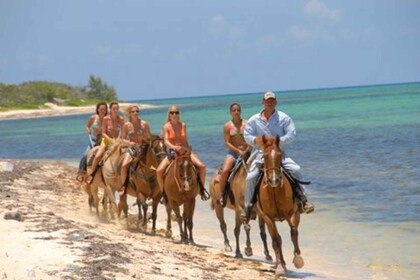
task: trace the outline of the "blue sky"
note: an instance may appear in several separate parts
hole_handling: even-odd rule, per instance
[[[258,92],[269,90],[278,91],[420,81],[420,0],[384,0],[380,1],[362,0],[252,0],[210,0],[124,1],[72,0],[64,1],[0,0],[0,82],[14,84],[26,81],[41,80],[61,82],[77,86],[87,85],[89,74],[97,75],[115,88],[120,98],[124,100],[136,100]]]

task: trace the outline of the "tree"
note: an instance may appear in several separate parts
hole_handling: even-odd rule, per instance
[[[118,99],[117,98],[116,92],[112,86],[110,86],[99,77],[96,76],[92,74],[89,77],[89,81],[88,90],[87,94],[89,98],[102,100],[106,101],[110,101]]]

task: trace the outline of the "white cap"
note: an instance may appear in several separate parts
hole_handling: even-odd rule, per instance
[[[267,100],[271,98],[276,99],[276,97],[275,93],[274,93],[270,91],[269,91],[264,94],[264,98],[262,99]]]

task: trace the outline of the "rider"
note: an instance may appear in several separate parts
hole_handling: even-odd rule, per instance
[[[79,166],[79,170],[76,178],[79,182],[83,180],[83,175],[86,171],[87,164],[87,160],[86,156],[89,150],[94,147],[100,144],[102,136],[102,123],[104,118],[108,112],[108,105],[104,102],[99,102],[96,106],[96,114],[90,116],[86,124],[86,128],[85,129],[86,133],[90,136],[89,144],[84,153],[82,158],[81,158]]]
[[[190,146],[188,141],[187,134],[186,124],[180,121],[180,110],[177,106],[173,105],[168,108],[167,117],[167,121],[162,128],[162,132],[165,145],[169,150],[169,155],[161,161],[156,171],[157,180],[161,191],[162,192],[163,202],[165,202],[164,187],[163,183],[164,181],[163,175],[171,160],[173,159],[174,155],[173,156],[174,151],[180,151],[184,149],[190,150]],[[199,172],[199,179],[202,181],[199,184],[201,197],[203,200],[207,199],[204,186],[206,173],[206,166],[203,164],[195,153],[191,152],[191,159],[194,165],[198,168]]]
[[[284,113],[276,110],[277,101],[274,93],[269,91],[264,94],[262,103],[264,107],[262,111],[252,116],[249,120],[245,128],[244,134],[247,142],[254,146],[253,158],[246,181],[245,208],[245,213],[242,213],[243,220],[248,221],[250,216],[253,205],[251,201],[256,187],[258,177],[263,160],[263,154],[260,145],[262,145],[262,135],[279,136],[281,146],[289,144],[293,141],[296,135],[295,125],[290,117]],[[289,171],[296,179],[301,180],[302,176],[299,165],[294,162],[290,157],[283,155],[282,162],[283,167]],[[310,213],[314,210],[314,206],[308,202],[303,190],[302,186],[299,185],[296,189],[297,198],[300,202],[300,211],[306,213]]]
[[[89,183],[93,180],[93,176],[96,171],[98,165],[105,151],[108,146],[112,145],[113,141],[120,136],[121,130],[124,124],[123,118],[119,116],[119,104],[116,102],[112,102],[109,104],[110,114],[104,117],[102,124],[102,139],[101,144],[97,147],[94,148],[97,149],[95,157],[92,164],[92,170],[90,174],[86,177],[86,182]]]
[[[121,173],[121,186],[119,189],[119,194],[122,195],[127,187],[126,182],[128,172],[128,168],[133,161],[138,159],[140,151],[139,149],[141,145],[142,145],[151,139],[151,134],[149,125],[146,121],[139,118],[139,107],[136,105],[130,105],[125,110],[125,114],[128,120],[123,126],[121,135],[122,141],[129,144],[129,148],[123,157]]]
[[[219,180],[219,203],[224,206],[225,205],[224,196],[225,186],[229,173],[232,168],[234,164],[236,159],[240,157],[243,159],[251,147],[245,140],[244,135],[244,131],[247,121],[247,120],[241,118],[241,106],[237,103],[232,103],[230,106],[230,112],[232,119],[224,124],[223,128],[223,132],[224,140],[225,144],[228,149],[228,152],[224,161],[222,169]]]

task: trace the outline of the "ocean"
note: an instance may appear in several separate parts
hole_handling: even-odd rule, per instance
[[[306,264],[302,271],[298,271],[291,266],[292,250],[288,229],[284,223],[278,226],[283,237],[284,249],[288,268],[295,271],[294,278],[319,279],[412,279],[417,276],[420,259],[420,83],[397,84],[278,92],[278,109],[293,117],[297,130],[297,139],[287,147],[287,153],[301,166],[304,177],[313,183],[307,187],[308,198],[315,204],[316,209],[313,214],[303,216],[300,228],[300,242]],[[136,102],[156,105],[156,108],[141,110],[140,117],[148,121],[154,134],[158,134],[165,120],[168,105],[175,104],[181,107],[181,119],[186,122],[189,140],[194,150],[208,167],[207,180],[223,160],[226,152],[222,135],[223,124],[230,119],[229,106],[233,101],[242,105],[242,118],[248,118],[261,110],[262,93],[244,93],[206,97],[142,100],[140,95]],[[88,142],[84,127],[89,115],[68,116],[0,121],[1,140],[0,158],[62,160],[77,163]],[[223,248],[223,241],[216,218],[209,208],[207,202],[199,202],[197,208],[200,215],[209,216],[208,220],[195,220],[195,239],[217,247]],[[228,228],[232,245],[234,244],[233,227],[232,221]],[[256,259],[264,257],[261,250],[254,249]],[[254,244],[259,244],[259,235],[254,231],[253,238]],[[311,256],[316,259],[317,266],[311,266]],[[228,220],[232,220],[232,215],[228,214]]]

